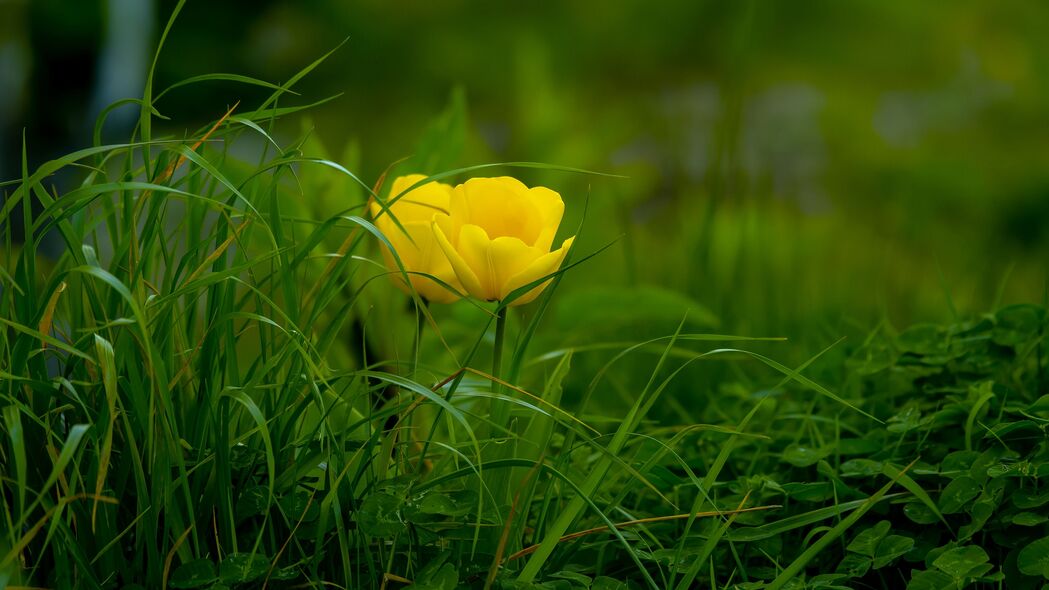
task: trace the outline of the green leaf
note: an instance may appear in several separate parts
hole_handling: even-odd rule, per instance
[[[993,339],[995,343],[1006,346],[1012,346],[1022,344],[1032,340],[1037,337],[1045,322],[1046,316],[1046,310],[1038,306],[1026,304],[1019,304],[1003,308],[995,314],[995,326],[993,332]]]
[[[1021,512],[1013,516],[1011,520],[1012,523],[1020,526],[1036,526],[1049,521],[1049,516],[1042,514],[1031,512]]]
[[[968,476],[960,476],[948,484],[941,493],[939,501],[939,506],[942,513],[947,514],[952,514],[961,512],[963,508],[979,494],[981,490],[980,484],[975,480]]]
[[[885,341],[878,339],[864,345],[856,350],[847,362],[847,366],[852,370],[861,375],[872,375],[893,366],[897,360],[897,355]]]
[[[933,324],[918,324],[907,329],[897,336],[896,342],[900,350],[920,355],[934,355],[942,353],[945,348],[941,327]]]
[[[1040,507],[1049,503],[1049,488],[1040,494],[1038,494],[1025,490],[1019,490],[1013,493],[1011,497],[1013,504],[1022,509],[1028,509]]]
[[[1025,410],[1031,414],[1042,414],[1049,413],[1049,393],[1040,397]]]
[[[310,500],[310,495],[303,491],[298,490],[294,492],[284,495],[278,502],[285,515],[292,521],[313,522],[319,515],[319,503]]]
[[[881,473],[883,467],[882,462],[868,459],[859,458],[853,459],[843,462],[839,468],[839,472],[842,477],[869,477]]]
[[[939,521],[939,517],[927,506],[919,502],[908,502],[904,507],[904,513],[907,518],[918,524],[933,524]]]
[[[1041,428],[1032,420],[1021,420],[1012,422],[1004,422],[997,424],[992,427],[984,434],[983,438],[987,440],[1002,440],[1012,438],[1036,435],[1041,432]]]
[[[465,490],[458,492],[450,492],[446,493],[436,492],[429,493],[412,503],[411,508],[415,511],[422,514],[455,517],[467,515],[477,506],[477,494],[471,490]]]
[[[269,489],[265,486],[253,486],[244,490],[237,499],[236,503],[235,512],[237,521],[240,522],[248,518],[261,515],[265,513],[269,506]]]
[[[248,553],[233,553],[225,557],[219,565],[219,577],[222,582],[231,583],[244,583],[253,581],[261,577],[268,571],[270,563],[264,555]]]
[[[913,572],[911,581],[907,585],[906,590],[958,590],[958,585],[954,579],[942,572],[933,570]]]
[[[366,534],[376,537],[392,537],[406,530],[406,525],[400,513],[405,504],[405,499],[385,492],[377,492],[368,496],[357,511],[356,518],[359,527]]]
[[[273,570],[270,576],[270,580],[277,580],[286,581],[295,579],[300,576],[300,570],[294,565]]]
[[[1017,555],[1017,567],[1022,573],[1032,576],[1042,576],[1049,579],[1049,537],[1044,537],[1025,546]]]
[[[962,547],[957,547],[944,552],[933,561],[933,566],[956,579],[963,579],[968,576],[970,572],[986,563],[990,559],[985,550],[978,546],[970,545]]]
[[[416,590],[454,590],[459,587],[459,579],[458,572],[454,565],[446,562],[448,556],[442,555],[422,568],[417,574],[413,584],[407,587]]]
[[[886,430],[893,433],[905,433],[917,429],[922,423],[920,410],[916,404],[909,404],[900,412],[888,419]]]
[[[591,590],[627,590],[631,587],[624,582],[605,576],[597,576],[594,580]]]
[[[941,471],[947,473],[958,471],[968,471],[976,460],[981,454],[971,450],[962,450],[949,453],[943,460],[940,465]]]
[[[174,570],[168,581],[168,586],[172,588],[181,589],[187,589],[198,588],[209,585],[218,580],[215,569],[214,563],[207,559],[198,559],[183,564]]]
[[[787,496],[795,500],[809,502],[820,502],[828,500],[834,496],[834,489],[830,482],[814,482],[812,483],[788,483],[781,486],[782,489]]]
[[[811,447],[799,445],[791,445],[785,449],[782,455],[783,460],[797,467],[807,467],[815,464],[830,453],[830,449],[815,449]]]
[[[961,527],[958,534],[959,540],[967,540],[981,530],[994,513],[997,507],[996,503],[990,500],[984,499],[980,499],[968,507],[968,511],[972,518],[970,524]]]
[[[569,571],[562,571],[548,575],[550,578],[567,580],[579,585],[582,588],[590,588],[593,583],[593,579],[589,576],[577,572]]]
[[[846,575],[850,577],[859,578],[865,576],[870,569],[872,564],[871,558],[854,553],[848,553],[838,565],[835,571]]]
[[[822,574],[813,576],[808,582],[807,588],[817,589],[822,588],[829,590],[849,590],[848,587],[838,584],[847,580],[850,576],[836,573],[834,574]]]
[[[847,546],[847,550],[870,557],[874,557],[879,543],[885,536],[888,532],[891,526],[890,522],[886,520],[882,520],[872,527],[865,529],[856,535],[852,542]]]
[[[915,545],[914,539],[909,537],[898,535],[889,535],[880,542],[877,547],[877,553],[874,559],[873,565],[875,569],[879,569],[888,565],[911,550]]]

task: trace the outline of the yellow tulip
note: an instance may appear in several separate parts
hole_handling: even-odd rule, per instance
[[[529,188],[512,177],[471,179],[452,189],[448,214],[438,213],[434,218],[433,228],[439,245],[444,252],[461,284],[469,295],[485,301],[502,301],[513,291],[554,272],[559,268],[574,240],[574,236],[566,239],[558,250],[550,250],[563,215],[564,205],[559,194],[545,187]],[[513,301],[510,305],[522,305],[535,299],[547,285],[548,280]]]
[[[461,292],[462,288],[447,258],[436,243],[432,227],[434,215],[447,213],[452,191],[452,186],[437,182],[431,182],[420,186],[403,195],[390,206],[390,210],[403,227],[403,232],[388,213],[380,215],[381,206],[373,200],[370,204],[370,210],[377,227],[387,238],[400,258],[405,270],[411,273],[425,273],[438,278]],[[448,303],[457,300],[458,296],[430,278],[416,274],[407,274],[411,287],[423,297],[433,302]],[[395,197],[426,177],[418,174],[395,178],[388,197]],[[384,248],[383,253],[386,265],[392,271],[400,272],[390,252]],[[402,275],[393,275],[394,282],[405,291],[409,290]]]

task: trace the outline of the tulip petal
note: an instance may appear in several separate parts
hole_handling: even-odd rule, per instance
[[[528,188],[530,200],[542,216],[541,229],[533,245],[545,252],[550,250],[555,235],[562,219],[564,211],[564,203],[559,193],[545,187]]]
[[[407,174],[409,175],[400,176],[394,179],[391,185],[389,193],[389,198],[393,198],[402,193],[410,187],[427,177],[421,174]]]
[[[494,290],[501,300],[509,291],[504,288],[514,276],[528,268],[532,263],[547,253],[530,246],[515,237],[499,237],[490,242],[488,257]]]
[[[479,299],[487,299],[487,294],[483,289],[480,281],[477,275],[453,246],[445,232],[450,226],[451,221],[447,216],[437,215],[432,225],[433,230],[437,243],[445,255],[456,276],[468,294]]]
[[[411,222],[402,224],[403,230],[395,225],[392,220],[385,217],[378,219],[377,226],[393,247],[405,268],[409,270],[423,270],[423,260],[421,254],[421,250],[426,241],[432,240],[428,225],[418,222]],[[397,269],[394,265],[390,270]]]
[[[451,302],[459,297],[433,280],[417,273],[432,275],[456,289],[462,289],[447,258],[435,243],[432,221],[435,215],[448,213],[452,190],[450,185],[435,182],[431,182],[412,188],[416,184],[424,180],[426,176],[418,174],[397,177],[392,183],[388,196],[389,200],[398,199],[389,206],[389,214],[382,215],[382,208],[375,198],[371,199],[368,206],[378,228],[384,234],[409,275],[406,284],[404,276],[392,277],[396,285],[407,291],[413,289],[427,299],[437,302]],[[400,271],[391,253],[383,248],[383,256],[387,267],[393,271]]]
[[[451,208],[464,213],[463,224],[475,224],[484,228],[491,239],[502,237],[516,237],[528,245],[534,245],[543,227],[543,215],[532,201],[527,187],[515,179],[507,177],[497,178],[473,178],[455,188]]]
[[[548,253],[535,260],[527,267],[510,278],[502,287],[501,298],[504,298],[513,291],[543,277],[551,274],[558,270],[574,241],[574,236],[565,240],[559,249]],[[512,302],[511,306],[523,305],[532,301],[546,288],[550,281],[546,281],[534,288]]]
[[[388,221],[382,229],[399,257],[413,289],[420,295],[431,301],[439,303],[449,303],[458,299],[458,295],[427,277],[415,273],[426,273],[434,276],[460,292],[462,287],[448,261],[438,245],[430,223],[411,222],[404,225],[407,235]],[[392,271],[400,271],[388,248],[383,247],[382,252],[386,266]],[[390,276],[396,285],[406,292],[411,292],[400,273]]]
[[[499,291],[499,285],[496,281],[496,271],[491,258],[491,241],[485,229],[477,225],[467,224],[461,227],[458,241],[456,245],[456,251],[467,266],[471,269],[478,280],[480,287],[478,298],[489,301],[498,299]]]
[[[418,263],[415,267],[408,270],[430,274],[457,290],[462,292],[462,286],[446,256],[443,252],[438,243],[431,224],[412,223],[408,228],[417,246]],[[449,303],[458,299],[460,296],[427,277],[416,275],[410,275],[411,283],[418,293],[430,301],[441,303]]]

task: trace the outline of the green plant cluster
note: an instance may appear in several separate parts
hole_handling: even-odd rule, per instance
[[[768,398],[775,407],[765,430],[751,429],[770,437],[769,441],[749,443],[732,452],[739,478],[725,489],[736,496],[749,492],[760,504],[782,503],[781,511],[740,516],[748,522],[724,535],[733,547],[715,561],[720,580],[731,573],[748,578],[740,587],[945,589],[971,587],[1041,588],[1049,577],[1049,490],[1043,481],[1049,470],[1049,394],[1047,315],[1044,307],[1017,304],[974,320],[945,325],[917,325],[894,335],[879,329],[829,372],[839,375],[842,392],[884,422],[859,421]],[[875,504],[871,502],[885,481],[896,482]]]

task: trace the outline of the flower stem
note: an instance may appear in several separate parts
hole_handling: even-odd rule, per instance
[[[502,357],[506,333],[507,307],[497,309],[493,358],[492,376],[496,379],[501,379]],[[509,510],[509,473],[504,471],[495,473],[486,478],[486,482],[490,488],[496,503],[495,507],[498,511]],[[511,412],[509,404],[493,397],[490,408],[490,418],[493,424],[491,431],[493,438],[503,438],[503,429],[511,429]],[[493,445],[489,450],[487,461],[494,461],[511,457],[513,453],[513,435],[503,443]],[[494,527],[491,532],[491,542],[496,545],[500,542],[500,527]],[[504,388],[496,381],[492,382],[492,392],[497,396],[503,393]]]
[[[411,377],[414,379],[418,371],[418,366],[421,343],[426,323],[426,319],[425,314],[429,305],[429,301],[422,298],[422,304],[415,303],[416,329],[412,346],[412,370]]]
[[[504,344],[507,313],[507,307],[497,309],[494,346],[493,353],[493,361],[492,376],[498,379],[501,375],[502,355]],[[499,387],[498,383],[493,383],[493,387],[498,391]]]

